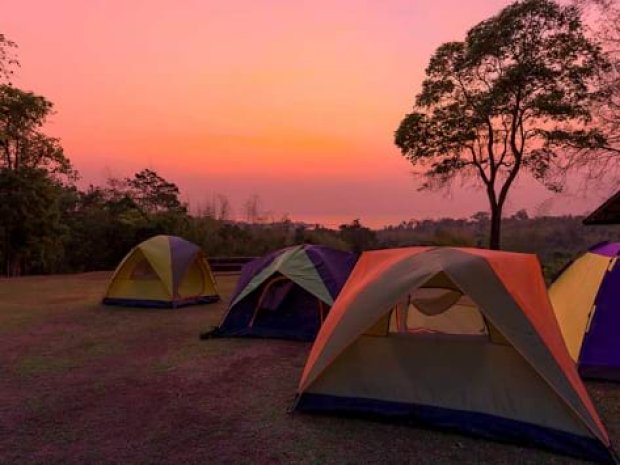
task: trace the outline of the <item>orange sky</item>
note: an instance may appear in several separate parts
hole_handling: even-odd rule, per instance
[[[508,0],[328,0],[311,2],[296,0],[54,0],[19,0],[3,7],[0,31],[19,44],[20,69],[14,83],[42,94],[54,102],[57,113],[50,122],[49,133],[62,139],[65,150],[82,176],[82,183],[101,183],[108,175],[125,176],[148,166],[179,185],[185,198],[195,209],[216,193],[227,194],[239,214],[244,200],[254,193],[260,195],[263,206],[277,216],[287,213],[295,220],[317,221],[331,225],[358,217],[374,227],[404,219],[444,216],[464,217],[487,207],[482,192],[458,189],[450,196],[418,193],[408,165],[393,145],[392,135],[419,88],[429,56],[441,42],[461,39],[468,28],[507,5]],[[593,193],[591,198],[567,194],[558,199],[526,180],[512,196],[507,212],[526,207],[531,213],[552,211],[580,213],[596,205],[607,192]]]

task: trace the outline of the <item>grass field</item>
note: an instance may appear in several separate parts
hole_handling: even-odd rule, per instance
[[[49,464],[308,464],[569,464],[582,462],[550,453],[424,429],[359,419],[287,413],[310,345],[296,342],[243,339],[198,340],[199,333],[218,323],[225,309],[225,303],[171,310],[126,309],[106,307],[99,304],[109,273],[91,273],[67,276],[31,277],[0,281],[0,465]],[[615,442],[620,443],[620,388],[610,384],[588,384],[591,393]],[[218,276],[220,290],[226,300],[234,287],[236,276]]]

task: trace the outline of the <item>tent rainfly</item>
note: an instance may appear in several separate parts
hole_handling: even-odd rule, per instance
[[[559,324],[571,357],[577,363],[580,374],[584,377],[620,381],[620,243],[602,243],[595,246],[570,264],[550,286],[549,295]]]
[[[127,306],[150,307],[170,307],[174,308],[186,305],[215,302],[219,299],[214,278],[206,259],[198,246],[179,237],[159,235],[142,242],[131,250],[118,266],[110,282],[103,300],[103,304]]]
[[[603,462],[614,462],[610,441],[566,348],[548,298],[539,263],[534,255],[471,249],[412,247],[363,253],[333,306],[313,345],[300,381],[295,409],[301,411],[352,413],[385,416],[502,440],[544,447],[560,452]]]
[[[228,311],[219,327],[202,337],[239,336],[275,338],[313,341],[330,308],[352,269],[357,255],[322,246],[308,245],[300,245],[280,250],[246,264],[243,268]]]

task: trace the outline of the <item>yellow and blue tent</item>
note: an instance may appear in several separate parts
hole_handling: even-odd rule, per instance
[[[152,307],[176,307],[193,304],[208,303],[219,300],[215,280],[205,256],[197,245],[176,236],[157,235],[139,244],[128,253],[119,265],[113,275],[103,299],[103,304],[127,306]]]
[[[577,363],[580,373],[583,377],[604,379],[620,381],[620,243],[605,242],[594,246],[587,252],[571,263],[550,286],[549,295],[564,338],[572,359]]]

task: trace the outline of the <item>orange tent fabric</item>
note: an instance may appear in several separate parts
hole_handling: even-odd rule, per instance
[[[502,280],[507,289],[519,304],[530,321],[552,352],[591,415],[600,430],[602,438],[609,444],[609,438],[574,364],[566,347],[561,331],[554,314],[544,282],[540,277],[540,265],[538,259],[532,255],[518,253],[500,252],[480,249],[462,248],[469,253],[482,257],[487,261]]]
[[[409,247],[363,253],[332,308],[311,350],[299,384],[297,409],[310,410],[316,407],[345,411],[353,406],[362,410],[372,403],[372,411],[403,409],[413,411],[410,404],[430,402],[430,408],[473,413],[478,409],[494,423],[498,419],[502,433],[513,434],[505,421],[514,421],[521,429],[524,424],[547,431],[560,431],[562,439],[549,447],[556,448],[561,441],[569,453],[586,453],[577,446],[584,438],[602,447],[604,458],[610,446],[609,437],[568,353],[547,294],[538,259],[534,255],[464,248]],[[411,331],[399,328],[397,307],[414,316],[425,309],[415,308],[415,302],[427,302],[429,292],[423,299],[411,297],[417,292],[441,289],[452,294],[428,307],[449,315],[450,311],[472,314],[472,307],[477,309],[485,326],[480,334],[463,333],[458,335],[440,334],[421,327]],[[467,384],[464,405],[439,392],[446,380],[457,375],[460,368],[457,362],[452,373],[440,369],[447,359],[432,359],[435,348],[438,354],[443,351],[482,376],[488,376],[489,387],[461,378],[451,378],[452,385]],[[466,353],[476,354],[484,366],[479,371],[474,360],[463,360]],[[408,357],[400,351],[421,350],[429,353]],[[423,392],[414,393],[417,379],[427,383]],[[528,431],[525,435],[535,440],[546,433]],[[487,406],[479,390],[489,389]],[[377,384],[372,378],[374,372],[386,382]],[[399,372],[395,375],[384,371],[389,365]],[[494,376],[507,378],[505,383],[499,382]],[[390,357],[399,359],[390,365]],[[433,386],[433,376],[440,380]],[[525,415],[527,409],[538,411]],[[408,316],[402,321],[415,321]]]

